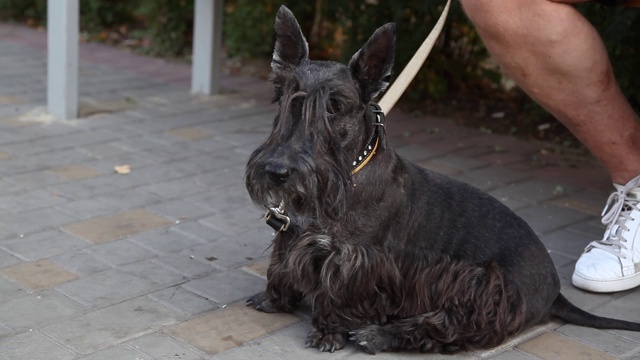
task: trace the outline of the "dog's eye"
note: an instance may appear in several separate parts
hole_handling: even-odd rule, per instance
[[[341,112],[341,105],[338,100],[332,99],[331,99],[327,107],[326,114],[328,118],[336,117],[335,116],[335,115]]]

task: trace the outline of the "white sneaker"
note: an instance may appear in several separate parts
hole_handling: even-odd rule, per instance
[[[588,245],[576,264],[572,280],[574,286],[586,290],[594,292],[613,292],[625,290],[640,286],[640,175],[623,185],[614,184],[617,191],[611,194],[604,209],[602,221],[607,227],[602,240],[593,241]]]

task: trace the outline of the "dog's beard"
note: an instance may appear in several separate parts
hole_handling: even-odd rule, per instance
[[[313,217],[319,220],[337,220],[343,215],[346,209],[351,192],[351,182],[350,169],[344,161],[335,162],[329,161],[319,163],[313,161],[311,156],[304,154],[297,155],[295,164],[291,164],[292,174],[284,184],[276,185],[271,182],[263,170],[265,166],[261,154],[254,154],[249,161],[245,176],[246,185],[251,198],[254,203],[264,208],[278,207],[282,204],[286,212],[307,217]]]

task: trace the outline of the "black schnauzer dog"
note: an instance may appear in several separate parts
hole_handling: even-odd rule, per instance
[[[613,328],[640,331],[640,324],[598,317],[578,309],[560,294],[559,279],[548,252],[528,225],[500,202],[473,187],[417,166],[400,157],[386,145],[384,137],[384,116],[371,101],[387,86],[392,69],[395,46],[395,24],[387,24],[379,28],[346,66],[335,62],[309,60],[307,43],[293,14],[282,6],[275,21],[276,41],[272,64],[272,78],[279,109],[269,139],[252,153],[246,169],[245,179],[252,201],[269,209],[266,221],[277,230],[273,245],[266,291],[250,298],[246,303],[263,312],[290,312],[306,296],[312,304],[312,328],[305,345],[327,351],[341,350],[349,339],[366,352],[409,350],[448,352],[497,346],[508,337],[554,316],[571,323],[598,328]]]

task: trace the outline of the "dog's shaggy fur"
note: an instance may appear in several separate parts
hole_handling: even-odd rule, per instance
[[[341,349],[350,338],[366,352],[409,350],[444,352],[496,346],[507,337],[554,316],[576,324],[604,328],[640,329],[638,324],[600,318],[577,309],[560,294],[559,279],[547,251],[528,225],[498,201],[475,188],[417,166],[403,159],[385,145],[382,131],[375,155],[360,171],[352,174],[352,163],[367,143],[375,129],[370,101],[387,86],[393,63],[396,31],[392,23],[381,27],[353,57],[347,66],[338,63],[309,60],[307,44],[297,22],[289,10],[283,7],[278,13],[275,26],[277,39],[272,63],[275,100],[280,106],[270,137],[250,156],[245,177],[248,190],[254,202],[267,208],[281,202],[292,222],[288,229],[278,233],[274,239],[266,291],[249,299],[248,304],[264,312],[290,312],[306,296],[312,303],[313,328],[306,345],[326,351]]]

